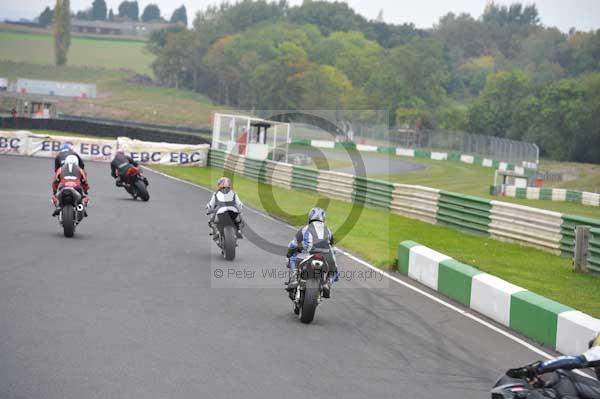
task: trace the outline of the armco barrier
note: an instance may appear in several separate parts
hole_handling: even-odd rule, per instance
[[[505,186],[499,186],[501,190],[496,190],[497,194],[501,194],[507,197],[511,197],[534,200],[565,201],[583,205],[600,207],[600,193],[584,192],[564,189],[542,188],[530,187],[518,188],[514,186]]]
[[[324,171],[319,171],[319,176],[317,190],[322,195],[345,201],[351,202],[353,197],[353,187],[354,177],[351,175],[343,173],[331,171]]]
[[[356,176],[354,178],[353,184],[352,201],[369,206],[387,209],[390,209],[390,206],[394,189],[394,187],[392,183],[372,179],[368,179],[364,177]]]
[[[600,273],[600,229],[591,229],[591,238],[589,242],[588,252],[587,267],[590,270],[596,273]]]
[[[563,255],[573,256],[575,243],[575,227],[578,225],[585,225],[594,228],[600,228],[600,220],[573,215],[563,214],[562,217],[563,222],[561,226],[561,231],[560,250]]]
[[[438,223],[449,225],[457,228],[483,234],[489,234],[490,215],[491,201],[475,197],[454,193],[444,191],[440,191],[437,218]]]
[[[560,247],[562,218],[560,213],[538,209],[496,201],[491,201],[492,207],[490,211],[491,222],[489,226],[489,231],[493,238],[520,243],[525,243],[560,254]]]
[[[394,184],[394,190],[392,194],[392,199],[390,205],[391,212],[411,218],[418,219],[428,223],[435,224],[438,211],[439,190],[425,187],[400,184]]]
[[[543,345],[568,355],[581,354],[587,347],[587,343],[600,329],[600,320],[541,296],[498,278],[461,263],[445,255],[412,241],[404,241],[399,244],[397,266],[399,272],[408,276],[452,299],[526,336]]]
[[[294,165],[292,169],[292,188],[310,191],[317,191],[317,188],[319,176],[319,171],[315,169],[312,169]]]

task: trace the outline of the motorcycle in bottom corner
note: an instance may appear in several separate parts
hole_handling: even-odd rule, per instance
[[[560,369],[552,373],[548,374],[548,377],[543,379],[540,376],[530,377],[524,375],[517,378],[509,376],[509,372],[501,376],[496,382],[491,392],[491,399],[559,399],[563,397],[586,399],[600,399],[600,389],[593,387],[586,383],[586,377],[577,376],[574,372],[567,370]]]
[[[307,257],[301,260],[298,265],[298,271],[297,275],[298,283],[296,288],[288,291],[290,299],[292,300],[294,307],[294,314],[298,315],[301,322],[307,324],[313,321],[317,306],[321,301],[323,297],[323,288],[326,283],[330,273],[325,254],[329,253],[328,249],[313,248]]]
[[[142,173],[142,169],[131,165],[122,178],[119,185],[125,188],[125,190],[134,198],[132,199],[137,199],[138,197],[144,201],[148,201],[150,197],[147,187],[149,183],[146,177]]]

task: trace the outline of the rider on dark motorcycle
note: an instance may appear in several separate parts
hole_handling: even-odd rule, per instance
[[[78,158],[74,155],[69,155],[66,158],[62,167],[57,170],[52,183],[52,190],[53,192],[52,201],[56,209],[53,212],[52,216],[57,216],[60,212],[59,201],[56,195],[59,190],[64,187],[71,187],[78,191],[83,197],[82,204],[87,205],[89,198],[87,195],[89,188],[85,171],[78,166]]]
[[[230,178],[222,177],[217,180],[217,191],[213,193],[210,200],[206,205],[207,213],[212,215],[209,221],[209,225],[212,229],[216,220],[217,222],[219,215],[229,211],[233,212],[237,215],[234,221],[236,227],[236,233],[238,238],[243,238],[241,231],[244,225],[242,219],[241,212],[243,205],[238,196],[232,189]]]
[[[337,268],[334,247],[334,238],[331,232],[325,224],[326,212],[320,208],[312,208],[308,215],[308,224],[297,231],[294,237],[288,246],[287,257],[290,270],[290,277],[287,289],[291,291],[298,286],[297,273],[298,254],[309,254],[311,249],[315,248],[329,250],[324,256],[330,272],[330,276],[323,287],[323,297],[329,298],[331,285],[337,278]]]
[[[138,163],[131,157],[125,154],[123,150],[118,150],[115,155],[110,165],[111,169],[111,176],[116,179],[115,184],[119,187],[123,185],[123,180],[126,175],[128,170],[132,167],[138,167]]]
[[[66,159],[69,155],[73,155],[77,157],[78,163],[79,168],[84,169],[84,163],[80,156],[76,152],[72,150],[72,146],[70,143],[66,143],[61,146],[60,152],[56,155],[54,162],[54,172],[56,172],[64,163]]]
[[[508,370],[507,375],[513,378],[532,378],[547,373],[553,372],[559,370],[568,370],[588,368],[595,368],[596,377],[600,379],[600,333],[598,333],[594,339],[590,341],[589,349],[581,355],[575,356],[562,356],[543,362],[537,362],[524,367]],[[587,399],[600,398],[600,381],[589,378],[582,377],[571,374],[569,378],[562,378],[551,388],[558,393],[560,398],[585,398]]]

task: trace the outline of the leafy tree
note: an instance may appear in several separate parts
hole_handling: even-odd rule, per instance
[[[527,137],[536,141],[542,149],[543,154],[554,159],[563,160],[569,159],[581,127],[580,125],[581,119],[580,113],[584,110],[584,91],[579,82],[572,80],[565,80],[548,85],[543,88],[535,100],[531,115],[534,119],[528,133]]]
[[[155,4],[148,4],[144,9],[142,14],[141,19],[143,22],[147,22],[161,20],[160,10],[158,6]]]
[[[326,65],[321,65],[310,69],[299,77],[299,84],[302,89],[302,97],[300,107],[306,109],[344,109],[355,92],[351,82],[343,72],[332,66]]]
[[[574,60],[573,71],[575,74],[579,74],[591,71],[600,71],[600,30],[597,31],[579,35],[572,40],[572,45],[574,49]]]
[[[124,0],[126,1],[121,2],[118,8],[118,14],[120,17],[124,17],[129,19],[133,21],[139,21],[139,8],[137,0],[131,1]]]
[[[468,124],[468,107],[464,105],[453,105],[455,104],[441,107],[437,111],[435,117],[437,127],[443,129],[453,131],[466,131]]]
[[[390,50],[390,61],[394,66],[400,78],[404,80],[408,89],[410,96],[420,98],[429,106],[440,104],[443,100],[446,94],[445,89],[445,85],[448,81],[449,77],[446,63],[444,62],[443,49],[442,45],[434,39],[416,39],[405,45],[400,46]]]
[[[108,15],[108,19],[109,21],[113,21],[114,19],[114,15],[112,7],[109,11]]]
[[[70,46],[71,38],[70,34],[71,30],[71,25],[70,0],[57,0],[54,8],[53,25],[54,48],[55,60],[55,64],[58,66],[64,66],[67,62],[67,58],[68,50]]]
[[[458,68],[458,76],[463,84],[470,94],[474,95],[478,95],[485,85],[487,77],[495,71],[495,59],[490,56],[484,56],[469,60]]]
[[[531,92],[531,85],[530,78],[522,72],[516,71],[512,72],[500,72],[489,76],[485,86],[479,97],[469,110],[469,130],[474,133],[517,139],[520,139],[527,129],[527,114]]]
[[[107,6],[105,0],[94,0],[92,4],[91,16],[93,20],[106,20],[107,18]]]
[[[188,22],[187,13],[185,5],[181,5],[179,8],[175,9],[171,17],[170,22],[173,23],[181,23],[182,25],[187,27]]]
[[[291,22],[299,25],[308,24],[316,25],[324,35],[328,35],[336,31],[341,31],[360,30],[366,26],[366,22],[365,18],[359,15],[344,2],[308,1],[304,1],[301,5],[290,9],[288,13],[288,17]]]
[[[366,83],[370,76],[378,67],[383,55],[383,49],[375,42],[366,39],[362,33],[353,31],[351,32],[335,32],[317,44],[312,52],[313,54],[312,58],[320,63],[332,65],[343,72],[352,81],[355,86],[362,86]]]
[[[462,58],[475,58],[493,52],[495,45],[491,39],[489,31],[481,22],[474,19],[471,15],[463,13],[457,16],[453,13],[449,13],[441,18],[438,23],[434,28],[433,34],[454,52],[454,57],[458,63]]]
[[[49,26],[52,22],[54,12],[48,5],[39,16],[38,19],[38,23],[44,27],[45,27]]]

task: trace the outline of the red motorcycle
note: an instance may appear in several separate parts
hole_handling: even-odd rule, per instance
[[[147,188],[149,184],[147,177],[143,176],[141,168],[133,166],[130,166],[123,177],[121,178],[120,185],[125,188],[128,193],[135,199],[140,198],[144,201],[148,201],[150,197]]]

